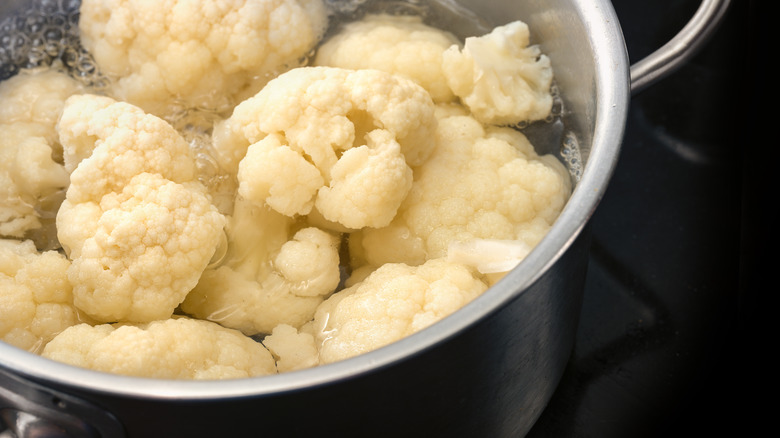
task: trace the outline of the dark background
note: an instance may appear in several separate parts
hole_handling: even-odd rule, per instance
[[[778,51],[767,42],[770,19],[763,1],[732,0],[728,14],[705,48],[675,73],[632,97],[624,142],[616,172],[592,221],[593,237],[587,284],[576,345],[561,384],[529,437],[650,437],[727,435],[752,436],[769,409],[761,393],[773,400],[766,371],[770,362],[754,347],[774,349],[771,343],[757,342],[762,320],[753,307],[756,290],[777,290],[763,284],[772,275],[770,262],[757,256],[766,254],[770,217],[763,212],[778,199],[766,189],[767,176],[774,170],[769,106],[775,105],[767,80],[767,55]],[[664,44],[680,30],[699,7],[699,0],[613,0],[626,40],[630,60],[633,64]],[[759,135],[759,128],[771,135]]]

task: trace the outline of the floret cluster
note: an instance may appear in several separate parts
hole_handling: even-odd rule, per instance
[[[521,261],[546,234],[567,201],[571,189],[567,169],[552,156],[539,156],[527,138],[513,126],[548,119],[553,102],[551,62],[530,40],[528,26],[516,21],[462,41],[412,15],[366,14],[346,23],[322,0],[82,1],[77,36],[106,81],[99,88],[75,77],[59,60],[17,71],[0,86],[0,340],[51,359],[96,370],[134,376],[182,379],[240,378],[291,371],[343,360],[384,346],[432,325],[472,301]]]

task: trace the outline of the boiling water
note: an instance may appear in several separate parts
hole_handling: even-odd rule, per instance
[[[59,68],[97,92],[109,85],[109,80],[101,74],[93,58],[80,44],[78,25],[80,0],[34,0],[27,9],[0,22],[0,80],[8,79],[24,69]],[[369,13],[420,15],[427,24],[450,31],[460,38],[488,33],[497,23],[487,23],[452,0],[324,0],[332,13],[331,25],[325,38],[338,31],[341,24],[358,19]],[[201,181],[212,190],[217,207],[230,204],[234,187],[229,179],[220,171],[211,151],[210,126],[225,115],[211,111],[184,107],[167,120],[182,133],[192,147],[196,157]],[[554,154],[567,166],[576,184],[582,171],[582,162],[576,137],[565,129],[563,101],[554,86],[554,102],[552,114],[544,121],[516,127],[526,134],[540,154]],[[56,242],[56,235],[35,238]],[[52,212],[40,212],[45,215]]]
[[[34,0],[29,8],[12,17],[5,18],[0,24],[0,80],[7,79],[23,69],[32,69],[59,65],[73,77],[90,86],[103,87],[105,79],[101,75],[91,55],[80,46],[78,26],[80,0]]]

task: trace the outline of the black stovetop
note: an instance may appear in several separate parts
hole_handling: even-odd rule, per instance
[[[752,70],[759,52],[769,45],[758,37],[769,33],[754,24],[769,21],[756,10],[758,1],[732,0],[728,16],[705,48],[671,76],[632,97],[624,144],[615,174],[592,220],[593,238],[585,296],[575,348],[562,382],[529,437],[614,437],[705,436],[714,431],[743,437],[751,424],[743,416],[745,377],[742,366],[747,360],[741,341],[748,300],[746,291],[757,283],[754,253],[757,244],[755,223],[757,172],[742,170],[765,161],[748,152],[757,150],[757,137],[735,135],[741,125],[752,129],[760,111],[756,99],[758,69]],[[674,35],[695,12],[700,0],[656,0],[649,2],[612,0],[625,35],[631,63],[643,58]]]

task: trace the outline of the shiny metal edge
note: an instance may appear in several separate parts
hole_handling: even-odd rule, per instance
[[[696,54],[709,40],[722,21],[730,4],[730,0],[703,0],[694,15],[678,34],[660,48],[630,67],[631,85],[632,94],[637,94],[677,70]]]

